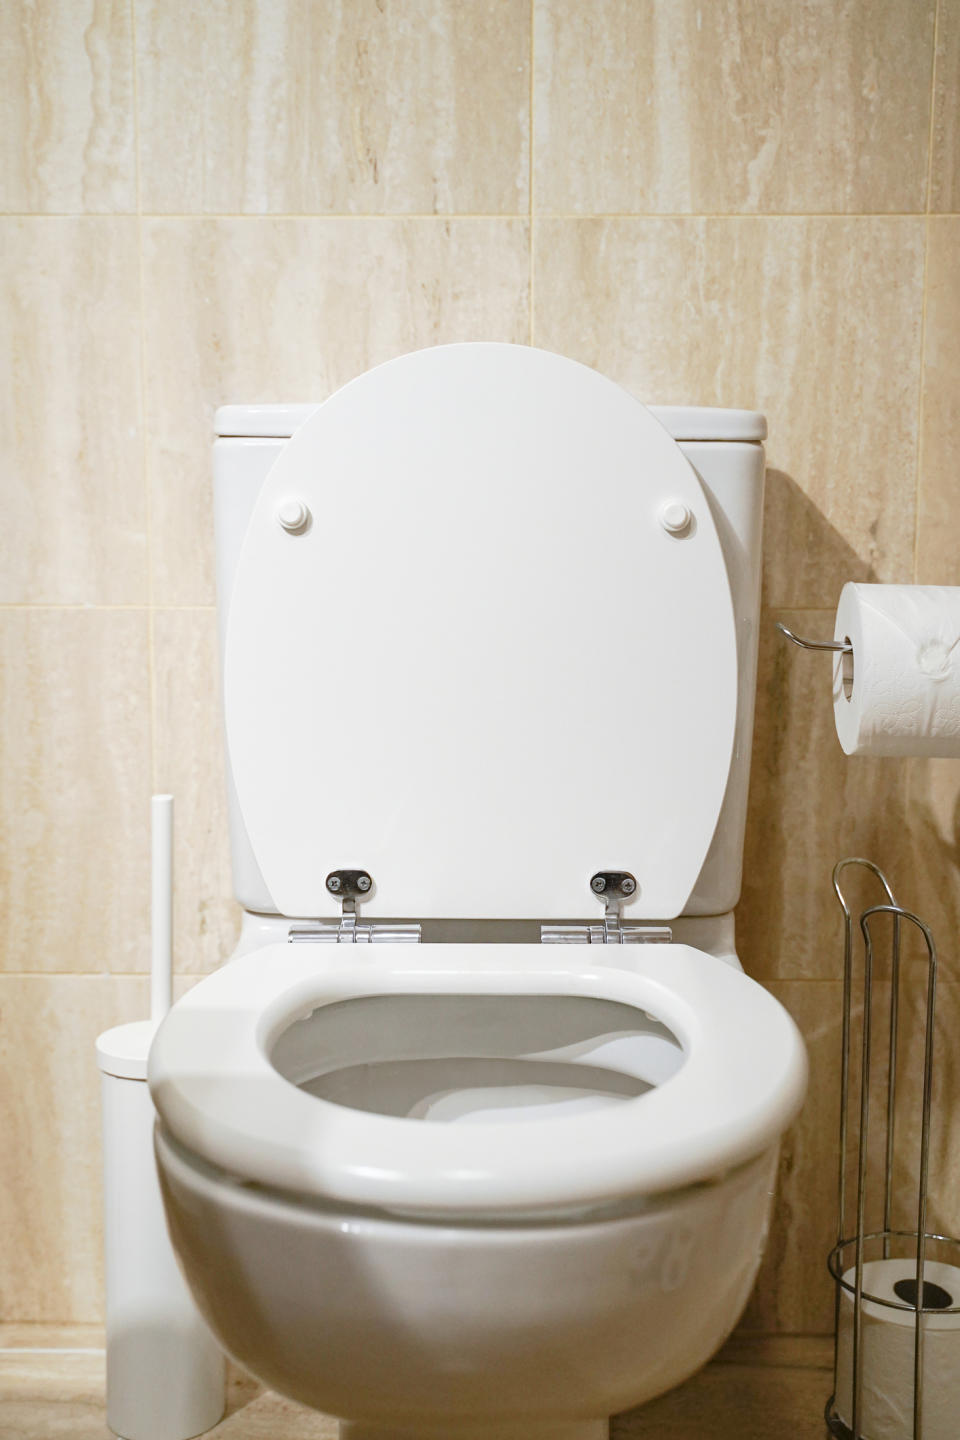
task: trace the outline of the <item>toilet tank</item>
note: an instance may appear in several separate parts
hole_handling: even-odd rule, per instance
[[[695,886],[683,913],[689,916],[721,915],[733,909],[739,898],[753,722],[759,613],[765,418],[757,412],[703,407],[649,406],[696,470],[710,503],[726,562],[737,629],[738,661],[738,704],[734,748],[726,793],[714,837]],[[215,542],[220,648],[222,657],[236,566],[247,525],[264,479],[287,439],[318,407],[312,403],[221,406],[215,416],[214,473]],[[227,759],[228,808],[234,887],[237,900],[246,910],[266,914],[278,913],[250,847]]]

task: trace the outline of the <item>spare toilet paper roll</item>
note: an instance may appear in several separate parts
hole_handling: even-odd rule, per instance
[[[852,656],[837,653],[834,670],[834,710],[837,731],[843,750],[848,754],[960,757],[960,587],[847,584],[843,587],[837,612],[835,637],[852,643]]]
[[[866,1440],[913,1440],[913,1412],[915,1320],[913,1311],[893,1310],[864,1299],[861,1334],[863,1373],[859,1427]],[[923,1440],[956,1440],[960,1429],[960,1314],[925,1313],[922,1402]],[[836,1406],[838,1415],[848,1427],[852,1425],[852,1364],[853,1296],[843,1289],[839,1325]],[[863,1274],[863,1293],[903,1303],[894,1288],[898,1281],[915,1281],[916,1262],[908,1258],[866,1262]],[[951,1304],[960,1304],[960,1268],[928,1260],[924,1271],[925,1288],[933,1284],[941,1289],[940,1304],[948,1295]],[[853,1267],[844,1273],[844,1281],[853,1288],[855,1273]]]

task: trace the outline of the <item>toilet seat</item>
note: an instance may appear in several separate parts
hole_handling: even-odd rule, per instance
[[[683,945],[604,947],[602,959],[576,948],[511,944],[319,947],[278,944],[237,959],[196,985],[175,1006],[156,1035],[148,1063],[151,1093],[165,1131],[191,1153],[232,1175],[308,1199],[352,1207],[409,1210],[441,1217],[494,1212],[533,1212],[620,1203],[712,1179],[772,1146],[800,1107],[807,1079],[804,1046],[790,1016],[765,990],[726,962]],[[682,1045],[685,1062],[664,1084],[607,1110],[534,1123],[429,1124],[355,1110],[307,1094],[278,1073],[268,1055],[290,1025],[325,1005],[363,995],[466,994],[594,997],[633,1006],[667,1025]]]

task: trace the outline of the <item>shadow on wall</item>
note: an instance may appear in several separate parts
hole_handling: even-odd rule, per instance
[[[750,974],[766,978],[838,978],[840,973],[830,947],[835,925],[823,915],[830,905],[829,874],[835,859],[850,852],[882,857],[891,802],[902,803],[904,765],[860,758],[848,759],[840,749],[833,720],[831,655],[797,651],[774,629],[777,618],[815,639],[832,637],[831,613],[845,579],[872,581],[877,577],[788,474],[774,469],[768,472],[764,525],[765,559],[752,764],[746,836],[743,892],[738,914],[739,949]],[[768,605],[769,597],[789,594],[825,596],[820,613]]]
[[[915,759],[907,761],[907,813],[903,836],[909,843],[901,847],[906,853],[898,855],[895,891],[901,903],[911,908],[933,929],[939,952],[941,977],[946,981],[960,981],[960,834],[960,760]]]
[[[812,547],[817,570],[816,594],[833,596],[817,610],[764,605],[761,618],[756,711],[746,837],[743,892],[738,912],[738,936],[745,967],[758,978],[839,979],[841,973],[830,874],[835,861],[847,855],[862,854],[884,867],[904,904],[914,906],[941,936],[944,975],[960,979],[960,964],[948,946],[960,923],[960,762],[844,756],[837,739],[833,715],[831,655],[801,652],[785,642],[774,627],[777,619],[814,638],[832,638],[832,612],[845,579],[876,584],[876,571],[859,556],[786,473],[770,471],[765,526],[768,561],[763,585],[766,595],[802,588],[787,574],[807,565]],[[771,514],[782,524],[781,512],[792,514],[798,530],[789,546],[777,544]]]
[[[849,580],[861,583],[876,583],[879,578],[873,564],[855,551],[845,537],[832,525],[798,483],[786,472],[773,468],[766,471],[763,535],[764,559],[763,604],[777,606],[792,603],[810,607],[812,595],[815,603],[828,609],[835,608],[843,584]],[[869,530],[874,534],[877,528],[876,520]]]
[[[819,612],[764,607],[761,622],[757,699],[742,897],[737,913],[738,949],[748,973],[770,985],[804,1030],[811,1056],[811,1088],[805,1111],[783,1144],[778,1206],[763,1271],[745,1322],[750,1328],[828,1331],[832,1328],[832,1294],[824,1262],[834,1238],[840,1044],[842,945],[841,916],[831,885],[832,867],[843,856],[864,855],[884,868],[900,903],[914,910],[932,927],[941,956],[931,1188],[932,1222],[956,1234],[960,1228],[960,1157],[951,1141],[952,1117],[960,1114],[960,1063],[950,1039],[960,1024],[960,762],[844,756],[835,733],[832,697],[832,660],[830,655],[800,652],[783,640],[773,626],[776,618],[815,638],[831,638],[830,615],[844,579],[875,583],[877,576],[800,490],[789,475],[773,470],[768,477],[766,594],[813,593],[834,597]],[[855,912],[880,900],[875,882],[851,872],[850,905]],[[905,1118],[897,1148],[909,1168],[919,1130]],[[918,1071],[910,1040],[905,1099],[909,1110]],[[923,973],[908,1001],[908,1029],[922,995]]]

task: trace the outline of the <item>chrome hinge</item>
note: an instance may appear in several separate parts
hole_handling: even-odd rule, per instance
[[[291,926],[288,933],[288,943],[331,943],[364,944],[387,943],[420,943],[421,927],[416,923],[360,921],[357,912],[357,902],[368,897],[374,883],[368,872],[360,870],[341,870],[332,872],[326,878],[326,889],[341,901],[341,915],[339,920],[319,920]]]
[[[620,924],[612,927],[605,924],[541,925],[541,944],[671,944],[673,939],[671,927],[653,927],[636,924]]]
[[[672,931],[670,927],[623,923],[622,910],[624,901],[636,895],[638,887],[635,877],[628,872],[597,872],[590,880],[590,891],[605,904],[605,911],[602,924],[541,925],[541,944],[672,944]]]

